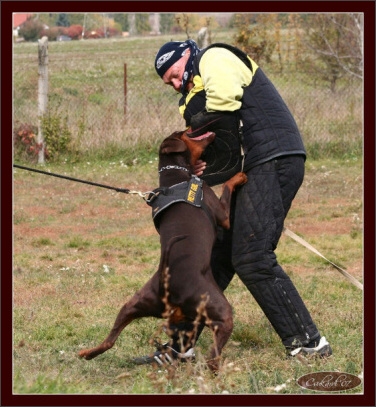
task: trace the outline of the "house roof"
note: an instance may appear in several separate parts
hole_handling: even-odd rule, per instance
[[[13,16],[13,28],[16,28],[22,25],[29,17],[33,15],[32,13],[14,13]]]

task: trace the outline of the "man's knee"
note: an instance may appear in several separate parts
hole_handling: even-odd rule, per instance
[[[252,285],[258,284],[260,282],[266,280],[271,280],[275,279],[275,275],[270,265],[267,261],[247,262],[236,262],[234,259],[234,264],[235,270],[237,274],[243,283],[250,289]]]

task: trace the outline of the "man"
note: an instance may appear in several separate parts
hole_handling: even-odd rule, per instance
[[[169,42],[162,46],[155,58],[155,70],[164,82],[182,95],[179,105],[179,109],[189,128],[188,135],[193,138],[210,130],[216,132],[216,139],[195,167],[195,172],[211,185],[220,184],[242,168],[247,174],[248,182],[237,190],[233,197],[231,216],[231,230],[219,234],[212,255],[212,270],[216,281],[222,290],[226,289],[235,272],[254,297],[281,339],[288,355],[305,354],[316,354],[322,357],[331,356],[332,350],[325,338],[321,336],[306,307],[294,285],[277,261],[275,250],[283,230],[284,221],[294,198],[303,181],[306,153],[298,127],[287,106],[274,86],[257,64],[239,49],[226,44],[214,44],[200,51],[193,40]],[[193,343],[188,344],[184,333],[192,330],[193,326],[187,323],[174,327],[176,332],[172,345],[161,345],[153,357],[138,358],[137,363],[160,362],[166,361],[164,353],[167,348],[172,349],[172,357],[192,357],[194,343],[204,326],[200,327]]]

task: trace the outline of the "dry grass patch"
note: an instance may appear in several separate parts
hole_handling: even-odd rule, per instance
[[[240,280],[236,276],[225,293],[234,309],[234,332],[223,352],[222,369],[215,378],[208,370],[204,359],[212,340],[210,331],[206,329],[198,342],[196,361],[163,369],[157,367],[133,365],[132,357],[153,352],[151,341],[156,335],[162,341],[167,339],[161,330],[162,320],[146,319],[133,322],[124,330],[113,349],[91,361],[80,360],[77,356],[79,350],[97,344],[106,337],[121,306],[157,270],[159,259],[159,237],[152,222],[150,209],[138,195],[127,195],[32,174],[16,170],[14,181],[14,218],[13,285],[14,393],[19,394],[250,394],[308,394],[296,384],[297,378],[312,371],[344,371],[358,375],[363,371],[363,293],[321,259],[286,236],[282,237],[277,253],[281,262],[299,290],[321,332],[329,339],[334,351],[333,357],[326,361],[287,359],[279,339],[260,309]],[[363,269],[362,232],[362,206],[361,164],[355,162],[308,162],[305,182],[295,201],[287,220],[286,226],[306,239],[331,260],[340,264],[361,281]],[[157,188],[156,161],[140,163],[129,169],[103,162],[96,164],[55,164],[50,171],[119,186],[145,190]],[[327,167],[331,170],[329,184],[327,180]],[[348,392],[360,392],[359,388]]]

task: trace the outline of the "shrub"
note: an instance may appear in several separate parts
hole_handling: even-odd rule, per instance
[[[69,131],[67,122],[68,118],[62,116],[54,109],[50,109],[47,114],[41,118],[41,126],[45,144],[44,153],[45,159],[56,160],[62,154],[72,152],[70,147],[71,139],[71,132]],[[42,144],[37,142],[37,135],[38,131],[37,127],[27,123],[20,123],[15,126],[13,133],[14,157],[19,160],[34,162],[38,162],[38,155],[42,148]]]
[[[45,145],[45,149],[48,150],[48,158],[53,159],[57,159],[60,154],[66,153],[70,151],[69,146],[71,139],[71,133],[68,128],[68,120],[67,116],[63,117],[56,109],[52,108],[41,119],[41,123],[42,131],[44,138]]]
[[[50,41],[56,41],[56,40],[58,36],[63,34],[63,28],[61,27],[52,27],[48,29],[43,29],[42,33],[41,31],[41,36],[47,36],[49,42]]]
[[[116,27],[108,27],[107,30],[107,36],[110,37],[114,37],[119,36],[121,35],[121,31]]]
[[[30,18],[24,23],[19,32],[19,35],[24,38],[25,41],[37,41],[41,36],[42,32],[44,28],[43,24],[38,20],[35,20]]]
[[[99,29],[95,30],[85,31],[84,36],[85,39],[94,39],[103,38],[103,31],[102,29]]]
[[[39,152],[41,149],[41,144],[37,144],[37,135],[38,131],[37,127],[32,125],[28,123],[18,123],[14,128],[13,134],[13,138],[14,154],[15,159],[19,159],[24,161],[37,162]],[[45,151],[45,155],[48,156],[46,149]]]
[[[252,14],[236,14],[235,19],[237,27],[237,32],[234,37],[235,45],[241,49],[258,63],[264,61],[270,64],[272,55],[276,47],[276,42],[274,37],[270,35],[268,28],[273,25],[276,26],[276,18],[274,14],[260,15],[257,18],[257,23],[251,27],[251,22],[253,18]]]
[[[83,27],[80,25],[72,25],[69,27],[65,28],[65,32],[64,34],[70,37],[74,40],[76,40],[81,39],[83,30]]]

